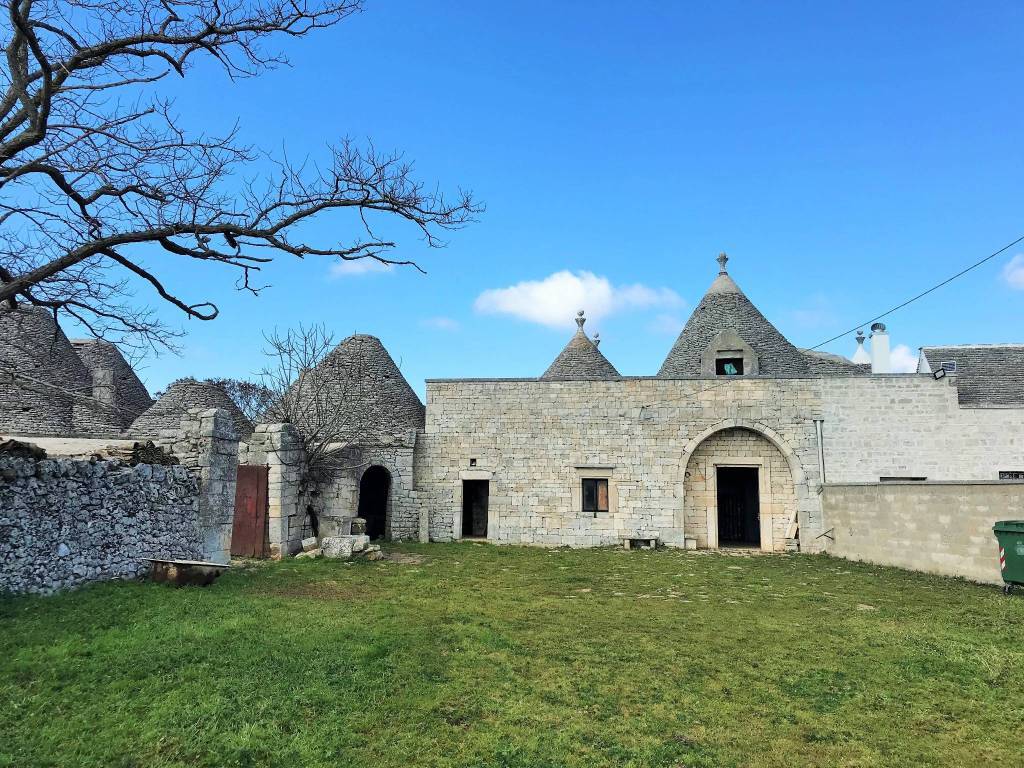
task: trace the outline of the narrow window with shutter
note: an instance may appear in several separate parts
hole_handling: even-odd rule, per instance
[[[600,512],[608,512],[609,506],[609,499],[608,480],[603,478],[583,478],[582,483],[582,511],[596,514]]]

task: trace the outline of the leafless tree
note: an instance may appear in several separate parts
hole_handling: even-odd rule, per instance
[[[247,419],[254,424],[258,423],[274,404],[277,397],[275,392],[259,382],[240,379],[224,378],[210,378],[205,381],[223,389]]]
[[[374,234],[373,217],[382,215],[408,222],[430,246],[443,245],[442,234],[467,224],[481,209],[466,191],[450,199],[415,180],[404,158],[343,140],[329,148],[330,160],[322,165],[269,159],[239,141],[237,129],[220,136],[190,135],[161,93],[161,83],[170,75],[185,76],[201,57],[218,61],[229,79],[252,77],[286,61],[270,44],[337,24],[362,8],[362,0],[7,0],[7,21],[0,24],[7,45],[0,69],[0,307],[28,303],[70,315],[97,337],[145,346],[172,345],[176,330],[158,321],[153,310],[131,298],[131,285],[140,281],[191,319],[212,320],[219,310],[206,298],[185,298],[168,291],[161,276],[169,259],[216,263],[237,269],[238,288],[256,293],[262,288],[253,273],[278,254],[354,259],[369,258],[392,264],[412,263],[388,257],[395,243]],[[332,211],[348,211],[357,230],[342,242],[308,243],[298,231],[310,218]],[[255,164],[269,161],[274,172],[260,177]]]
[[[294,426],[299,435],[304,455],[302,486],[307,490],[326,484],[344,472],[360,466],[362,449],[371,445],[373,441],[371,425],[363,423],[359,413],[341,405],[361,402],[368,393],[362,390],[369,384],[359,361],[345,360],[343,366],[324,364],[336,345],[333,335],[323,325],[301,326],[282,332],[265,333],[267,365],[258,375],[258,384],[266,393],[272,404],[257,421],[267,423],[287,423]]]

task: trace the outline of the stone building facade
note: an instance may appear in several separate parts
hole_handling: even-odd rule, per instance
[[[774,550],[822,551],[833,538],[821,491],[830,483],[998,481],[1024,469],[1024,383],[1017,381],[1024,366],[1024,345],[924,349],[919,374],[889,374],[885,326],[872,328],[873,360],[861,346],[855,361],[796,348],[757,310],[728,274],[724,255],[717,276],[655,377],[621,377],[581,328],[540,379],[428,380],[426,422],[417,442],[415,493],[432,540],[451,540],[469,536],[467,495],[481,482],[487,483],[486,539],[498,542],[580,546],[609,545],[627,538],[656,538],[671,546],[714,547],[734,543]],[[608,500],[591,510],[584,500],[587,484],[597,479]],[[964,359],[958,369],[938,372],[943,360]]]
[[[1020,482],[1024,464],[1024,344],[923,347],[917,374],[890,374],[885,326],[873,325],[869,356],[861,334],[853,359],[796,348],[764,317],[731,277],[722,254],[719,271],[655,376],[622,376],[586,331],[582,312],[574,336],[537,379],[428,379],[424,407],[378,338],[359,334],[345,339],[318,367],[303,372],[288,395],[298,402],[286,424],[249,425],[225,395],[203,383],[184,379],[128,423],[128,435],[155,436],[195,408],[221,407],[241,441],[237,462],[269,467],[267,538],[272,555],[293,554],[309,534],[346,535],[356,517],[365,518],[371,535],[395,540],[448,541],[472,537],[499,543],[586,547],[643,538],[678,547],[752,546],[771,551],[827,549],[849,517],[839,509],[830,520],[826,489],[846,484]],[[39,376],[63,377],[125,411],[144,402],[115,365],[114,395],[86,346],[69,342],[58,334],[57,356]],[[302,445],[326,421],[344,467],[317,483]],[[76,427],[75,402],[61,400],[50,422],[31,421],[52,434]],[[228,523],[219,521],[221,538],[204,546],[227,550]],[[36,334],[54,334],[41,318],[32,316]],[[206,487],[226,489],[227,468]],[[26,400],[33,419],[42,419],[43,409]],[[0,386],[0,401],[21,402]]]

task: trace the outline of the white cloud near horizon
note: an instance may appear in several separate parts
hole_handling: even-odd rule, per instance
[[[599,321],[618,312],[657,308],[675,308],[683,305],[683,300],[669,288],[654,288],[641,284],[615,286],[608,278],[586,271],[573,272],[563,269],[540,280],[526,280],[504,288],[489,289],[482,292],[474,302],[475,311],[486,314],[502,314],[554,328],[571,327],[577,311],[583,309],[590,320]]]
[[[426,318],[421,321],[421,325],[425,327],[443,331],[456,331],[460,329],[460,323],[453,318],[441,316]]]
[[[894,346],[890,353],[890,361],[892,373],[912,373],[916,371],[918,364],[918,353],[914,351],[906,344],[902,344]]]
[[[363,259],[337,261],[330,266],[329,273],[331,277],[355,276],[373,273],[383,273],[393,271],[393,266],[376,260],[371,258],[361,258]]]
[[[1024,252],[1014,256],[1004,267],[1002,274],[1004,281],[1012,288],[1018,290],[1024,290]]]

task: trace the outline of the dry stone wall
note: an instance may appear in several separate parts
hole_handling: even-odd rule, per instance
[[[367,469],[373,466],[385,467],[391,477],[387,507],[386,539],[404,541],[426,540],[426,516],[421,521],[421,503],[415,488],[414,460],[417,436],[415,430],[407,430],[405,434],[394,438],[382,438],[373,445],[353,446],[353,467],[320,491],[316,502],[320,516],[322,535],[335,536],[347,534],[358,509],[360,480]]]
[[[195,478],[184,467],[139,465],[131,468],[116,461],[82,461],[67,459],[35,460],[0,456],[0,591],[45,593],[95,580],[136,577],[149,567],[144,558],[198,558],[201,553],[201,536],[197,521],[199,489]]]

